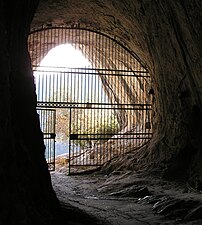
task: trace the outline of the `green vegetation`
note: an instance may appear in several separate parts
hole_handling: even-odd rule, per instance
[[[81,113],[77,118],[77,120],[75,119],[72,124],[71,131],[71,133],[76,134],[80,134],[78,139],[79,140],[75,140],[75,144],[79,145],[81,147],[92,147],[92,144],[93,145],[107,141],[113,134],[118,132],[119,125],[114,115],[112,114],[107,117],[106,116],[103,120],[103,117],[98,117],[98,113],[96,109],[92,114],[92,112],[86,115]],[[84,139],[86,140],[81,140]]]

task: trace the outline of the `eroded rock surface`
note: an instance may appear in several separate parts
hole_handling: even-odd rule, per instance
[[[121,224],[129,225],[136,224],[140,225],[147,224],[153,225],[158,224],[167,224],[171,225],[178,224],[192,224],[199,225],[202,221],[201,210],[202,198],[200,192],[195,192],[184,185],[180,185],[176,183],[168,182],[163,181],[155,177],[147,176],[128,171],[127,173],[119,171],[119,172],[103,176],[103,174],[98,174],[70,176],[59,173],[52,173],[53,186],[63,206],[67,205],[71,212],[75,208],[86,213],[94,218],[98,218],[96,223],[100,220],[100,223],[116,225]],[[74,223],[74,217],[72,217],[70,222]]]

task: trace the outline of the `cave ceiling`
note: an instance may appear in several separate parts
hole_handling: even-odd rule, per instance
[[[87,28],[93,30],[99,31],[108,35],[115,39],[127,47],[133,52],[139,56],[145,66],[147,66],[148,62],[150,61],[146,43],[144,43],[145,37],[139,22],[135,21],[139,14],[144,14],[143,9],[141,9],[141,4],[135,3],[134,5],[133,1],[128,1],[90,0],[86,1],[82,0],[77,1],[73,0],[64,1],[64,0],[57,1],[49,0],[40,0],[39,6],[35,15],[32,22],[31,29],[35,29],[42,26],[51,26],[49,25],[58,26],[78,27]]]

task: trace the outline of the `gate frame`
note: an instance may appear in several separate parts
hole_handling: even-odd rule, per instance
[[[40,114],[39,111],[42,112],[49,112],[53,113],[53,115],[49,114],[51,115],[51,120],[47,118],[45,118],[45,123],[48,119],[48,124],[47,122],[45,126],[51,124],[51,126],[49,127],[53,128],[52,132],[44,132],[43,126],[42,128],[41,126],[41,130],[43,134],[44,143],[45,147],[45,156],[47,163],[49,171],[54,171],[55,169],[55,140],[56,134],[55,134],[56,116],[56,109],[46,108],[37,107],[36,109],[39,116],[40,123],[40,127],[41,125],[42,120],[44,121],[41,116],[41,112]],[[47,153],[49,156],[49,158],[47,160],[46,155]],[[48,144],[47,141],[44,140],[48,140]]]
[[[62,26],[53,26],[49,27],[49,26],[46,27],[42,26],[42,27],[31,31],[30,34],[30,35],[36,32],[39,32],[52,29],[66,29],[79,30],[83,30],[101,35],[109,39],[117,44],[122,48],[126,50],[135,60],[137,60],[141,67],[145,69],[145,73],[149,74],[146,64],[132,51],[131,51],[127,48],[125,44],[119,42],[117,39],[110,36],[106,34],[96,30],[85,28],[74,27]],[[55,103],[53,101],[52,105],[50,102],[38,102],[37,100],[37,108],[39,107],[44,109],[51,110],[51,108],[65,108],[70,109],[70,114],[71,112],[71,107],[72,107],[70,103],[59,102]],[[71,141],[69,137],[69,157],[70,155]],[[151,110],[150,104],[149,103],[146,107],[146,110]],[[36,69],[37,65],[32,65],[34,69],[35,67]],[[69,162],[69,173],[70,171],[70,160]],[[56,46],[52,46],[50,49],[50,50],[55,47]],[[141,71],[141,73],[144,73],[144,71]],[[58,45],[62,44],[64,43],[61,43]],[[152,137],[152,133],[148,133],[151,134]],[[48,48],[47,53],[49,50]],[[54,158],[55,159],[55,156],[54,154]],[[56,162],[55,161],[54,159],[54,163]],[[55,163],[54,167],[55,170]],[[72,103],[73,105],[75,104],[73,103]]]

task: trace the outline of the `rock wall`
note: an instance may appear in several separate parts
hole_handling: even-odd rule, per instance
[[[0,224],[4,225],[11,224],[9,225],[36,224],[52,224],[55,213],[58,213],[59,208],[59,204],[51,185],[51,182],[44,155],[44,147],[42,134],[40,130],[38,118],[36,111],[36,99],[29,55],[27,48],[27,36],[31,20],[38,3],[37,1],[24,1],[12,2],[12,11],[10,1],[0,1],[0,37],[1,43],[0,47],[1,61],[0,91],[1,95],[0,108],[0,121],[1,125],[0,134],[0,155],[0,197],[1,203]]]

